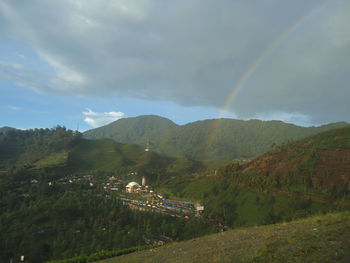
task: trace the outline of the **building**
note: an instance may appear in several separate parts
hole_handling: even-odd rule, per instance
[[[126,192],[130,193],[139,192],[141,188],[141,187],[138,183],[134,182],[130,182],[126,187]]]
[[[149,140],[148,138],[146,145],[145,151],[148,152],[149,152],[150,144]]]
[[[196,216],[201,216],[199,215],[203,214],[204,210],[204,206],[201,205],[197,202],[195,205],[195,212]]]

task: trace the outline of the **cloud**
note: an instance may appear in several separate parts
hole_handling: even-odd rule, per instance
[[[87,111],[83,112],[84,117],[85,115],[84,121],[88,124],[94,128],[109,124],[109,123],[117,120],[123,118],[127,117],[126,116],[123,112],[113,112],[115,111],[101,113],[95,112],[90,109],[87,108]]]
[[[0,66],[0,74],[23,86],[42,92],[87,96],[136,98],[154,101],[171,101],[183,106],[199,106],[222,107],[234,86],[265,49],[302,17],[312,13],[303,23],[276,46],[249,77],[228,109],[244,119],[273,112],[300,113],[309,117],[312,122],[343,120],[350,121],[348,111],[350,92],[348,85],[350,81],[350,37],[348,27],[350,23],[350,0],[330,0],[317,12],[311,12],[323,4],[324,0],[267,1],[253,0],[222,1],[200,0],[159,1],[145,0],[107,0],[75,1],[71,0],[53,1],[37,0],[29,1],[0,1],[0,34],[27,45],[54,70],[51,74],[31,70],[27,67],[13,69],[9,62]]]
[[[16,53],[17,57],[19,57],[21,59],[25,59],[26,58],[23,54],[19,53]]]
[[[14,111],[19,111],[23,109],[22,107],[15,106],[11,106],[8,108]]]
[[[17,63],[9,63],[4,61],[0,61],[0,76],[1,78],[12,82],[18,85],[32,89],[40,92],[52,90],[52,88],[50,84],[51,80],[56,79],[52,75],[44,72],[39,71],[35,71],[29,68]]]
[[[276,111],[272,111],[270,112],[265,112],[256,114],[254,117],[255,118],[262,120],[268,121],[273,120],[280,120],[287,123],[292,123],[299,126],[310,126],[310,124],[316,125],[317,126],[322,124],[324,123],[312,123],[311,117],[298,112],[288,112]]]

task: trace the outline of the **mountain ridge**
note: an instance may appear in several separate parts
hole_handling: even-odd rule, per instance
[[[350,126],[345,122],[340,122],[328,124],[316,127],[303,127],[279,121],[243,120],[230,119],[226,118],[220,119],[212,119],[196,121],[182,125],[178,125],[170,120],[165,118],[154,115],[143,115],[137,117],[125,118],[118,120],[107,125],[84,132],[84,138],[90,139],[101,138],[108,138],[123,143],[134,143],[145,147],[148,141],[150,141],[151,150],[166,155],[176,157],[186,157],[198,160],[230,160],[238,158],[253,158],[271,149],[271,145],[279,145],[289,141],[303,138],[310,135],[335,128]]]

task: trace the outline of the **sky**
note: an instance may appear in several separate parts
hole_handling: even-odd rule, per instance
[[[198,120],[220,118],[279,120],[304,126],[318,125],[338,121],[350,122],[350,15],[350,1],[346,0],[179,0],[175,1],[167,0],[33,0],[29,1],[13,0],[0,0],[0,126],[9,126],[22,129],[35,128],[51,128],[57,125],[82,131],[102,126],[117,119],[151,114],[166,117],[180,125]]]

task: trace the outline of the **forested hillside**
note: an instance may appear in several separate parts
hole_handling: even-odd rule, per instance
[[[133,144],[122,144],[109,139],[86,140],[80,134],[61,127],[51,129],[43,129],[24,131],[10,129],[0,135],[1,150],[0,161],[0,230],[2,234],[0,240],[0,262],[7,262],[23,253],[30,259],[39,262],[50,259],[57,259],[76,256],[78,262],[94,252],[102,254],[101,249],[117,251],[125,248],[142,247],[149,242],[165,236],[168,241],[185,239],[231,228],[268,224],[291,220],[316,214],[349,210],[350,128],[336,129],[308,137],[298,141],[278,146],[254,160],[245,164],[234,162],[215,171],[208,170],[201,162],[185,158],[166,157],[153,152],[146,152],[143,148]],[[124,178],[128,181],[138,180],[144,174],[157,193],[165,193],[170,197],[199,203],[205,207],[203,216],[198,219],[191,217],[187,219],[162,214],[128,210],[118,199],[116,191],[105,192],[104,187],[111,177]],[[126,185],[120,182],[121,188]]]
[[[71,149],[68,155],[66,165],[67,170],[71,172],[91,172],[102,171],[111,173],[118,176],[125,175],[131,172],[137,172],[140,179],[145,174],[150,182],[154,183],[166,177],[176,176],[201,172],[205,167],[201,162],[195,161],[185,158],[166,157],[153,152],[148,152],[136,145],[130,144],[121,144],[109,139],[88,140],[83,139]]]
[[[222,167],[212,174],[200,176],[188,176],[163,180],[162,190],[176,197],[200,200],[205,206],[205,212],[206,216],[232,227],[273,223],[281,221],[286,221],[315,214],[341,210],[349,210],[350,203],[350,128],[340,128],[314,135],[301,140],[277,147],[247,164],[241,164],[237,162]]]
[[[0,253],[0,262],[8,262],[12,259],[17,260],[22,254],[30,262],[41,262],[51,259],[59,259],[76,256],[85,256],[103,250],[117,250],[142,247],[147,244],[152,244],[162,237],[167,241],[187,239],[216,231],[216,226],[209,221],[193,218],[186,219],[158,213],[131,210],[120,201],[120,195],[125,186],[123,179],[127,182],[134,180],[140,181],[142,175],[146,175],[148,184],[156,184],[167,178],[200,172],[203,168],[202,163],[184,158],[180,159],[162,156],[156,153],[148,152],[136,145],[125,145],[108,139],[88,140],[81,138],[81,134],[59,126],[53,129],[38,129],[25,131],[10,129],[0,135]],[[105,190],[104,186],[111,183],[109,179],[118,180],[119,191]]]
[[[4,127],[0,127],[0,133],[4,133],[10,130],[14,130],[16,129],[11,127],[5,126]]]
[[[68,130],[64,127],[57,126],[56,128],[50,129],[20,130],[12,129],[8,130],[0,135],[0,168],[5,170],[26,168],[51,170],[61,173],[76,173],[107,172],[116,175],[125,175],[131,172],[135,172],[139,174],[139,178],[143,175],[147,176],[150,182],[160,181],[162,177],[175,176],[200,172],[206,167],[200,162],[185,158],[178,158],[162,156],[153,152],[145,152],[145,150],[134,144],[122,144],[109,139],[87,140],[82,138],[81,133],[75,132]]]
[[[243,166],[235,165],[230,165],[220,169],[219,173],[226,177],[230,177],[234,183],[240,186],[257,189],[261,192],[275,190],[305,194],[317,197],[331,199],[341,199],[350,200],[350,128],[342,128],[325,132],[291,143],[277,147],[249,163]]]
[[[50,129],[21,130],[10,128],[1,128],[4,129],[0,133],[0,167],[13,166],[21,166],[30,164],[53,153],[68,150],[81,140],[82,135],[81,133],[66,129],[65,127],[57,126],[57,127]]]
[[[284,123],[280,121],[268,121],[252,120],[246,121],[230,119],[212,120],[199,121],[180,126],[164,118],[156,116],[140,116],[135,118],[129,118],[121,119],[105,126],[84,132],[84,137],[89,139],[100,138],[109,138],[122,143],[134,143],[139,145],[145,147],[149,139],[151,150],[169,156],[183,156],[199,160],[230,160],[238,158],[253,158],[271,149],[273,146],[285,143],[327,130],[334,128],[347,126],[347,123],[335,123],[318,127],[301,127],[291,124]]]
[[[13,259],[18,259],[24,254],[27,262],[43,262],[50,259],[61,259],[69,257],[87,255],[104,250],[115,250],[145,245],[147,240],[152,240],[165,235],[169,240],[183,240],[209,233],[214,233],[217,228],[205,221],[193,218],[189,220],[156,213],[136,211],[131,210],[122,204],[113,193],[107,195],[96,187],[90,187],[89,182],[83,181],[72,184],[58,184],[55,179],[58,174],[50,173],[41,173],[37,183],[30,183],[33,177],[29,172],[22,171],[0,177],[0,263],[6,263]]]

